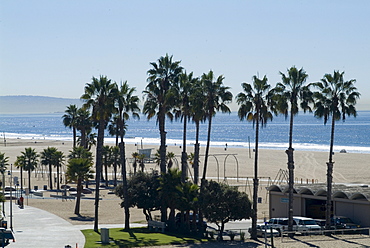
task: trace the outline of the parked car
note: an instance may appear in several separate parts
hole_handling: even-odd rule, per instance
[[[334,216],[331,220],[333,230],[334,229],[353,229],[360,228],[360,225],[354,223],[350,218],[343,216]],[[352,231],[355,232],[355,230]]]
[[[264,238],[266,234],[267,239],[268,238],[272,236],[276,237],[279,236],[280,236],[280,232],[277,230],[273,228],[269,225],[257,225],[257,236],[260,237]],[[251,229],[250,227],[248,231],[251,233]]]

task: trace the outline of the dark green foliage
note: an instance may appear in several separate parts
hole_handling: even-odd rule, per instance
[[[129,207],[136,207],[143,210],[147,220],[152,220],[151,212],[159,209],[160,205],[158,187],[159,189],[159,183],[158,176],[155,172],[150,174],[138,171],[134,176],[127,180],[128,190],[127,188],[128,196],[125,200],[123,187],[122,183],[115,188],[115,194],[122,199],[121,207],[124,207],[126,200]]]
[[[218,183],[214,181],[205,181],[204,188],[200,196],[200,205],[204,216],[208,221],[216,224],[219,228],[220,233],[220,237],[222,240],[222,233],[224,230],[224,225],[231,220],[239,220],[246,219],[251,217],[251,203],[247,196],[245,192],[239,192],[236,187],[229,186],[222,183]]]

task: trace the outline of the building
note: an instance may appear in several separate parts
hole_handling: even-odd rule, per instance
[[[370,188],[366,185],[358,186],[338,184],[333,184],[332,195],[333,206],[332,211],[333,215],[349,217],[356,223],[364,227],[370,227]],[[316,219],[325,219],[325,213],[326,197],[327,193],[326,188],[326,184],[294,184],[293,214],[295,216],[304,216]],[[268,188],[269,194],[269,214],[270,218],[277,217],[288,217],[288,185],[273,185]]]

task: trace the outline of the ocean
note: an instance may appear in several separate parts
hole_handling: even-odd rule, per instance
[[[64,113],[55,113],[51,114],[34,114],[0,115],[0,139],[7,138],[61,140],[72,140],[72,130],[64,126],[62,122],[62,117]],[[255,137],[255,130],[252,123],[244,121],[240,121],[236,112],[229,114],[217,113],[213,121],[211,139],[211,146],[225,147],[227,143],[227,147],[254,147]],[[334,151],[338,152],[344,148],[347,152],[358,153],[370,153],[370,111],[358,111],[358,117],[348,117],[345,122],[341,121],[336,121],[335,132]],[[312,113],[299,113],[294,119],[293,142],[293,148],[297,150],[322,151],[329,151],[331,122],[324,126],[322,119],[315,118]],[[268,122],[266,126],[260,129],[259,147],[267,149],[279,149],[284,151],[288,146],[289,119],[286,119],[282,116],[275,116],[272,122]],[[133,144],[145,144],[160,145],[159,130],[155,120],[147,120],[145,116],[141,116],[140,120],[132,119],[127,122],[128,126],[126,134],[125,142]],[[167,145],[182,145],[182,133],[183,123],[176,121],[166,121],[167,141]],[[195,143],[195,125],[189,122],[187,133],[187,144],[191,145]],[[200,140],[201,146],[205,146],[207,137],[207,123],[202,123],[200,129]],[[108,136],[106,132],[105,142],[114,144],[115,138]]]

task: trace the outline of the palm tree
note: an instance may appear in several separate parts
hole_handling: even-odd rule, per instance
[[[118,146],[114,146],[112,147],[111,148],[111,161],[113,165],[114,175],[114,187],[118,186],[117,185],[117,168],[120,164],[120,153],[119,148]]]
[[[96,181],[95,200],[94,230],[96,232],[98,232],[99,188],[101,175],[102,157],[102,151],[104,143],[104,131],[109,120],[115,109],[114,106],[114,100],[117,93],[117,88],[116,84],[112,83],[106,76],[100,76],[100,79],[93,77],[92,82],[87,84],[85,87],[85,93],[81,97],[85,102],[83,108],[87,109],[92,108],[92,119],[97,123],[98,131],[97,143],[96,150],[96,173],[95,177]]]
[[[91,119],[91,115],[89,111],[88,110],[83,108],[79,108],[77,111],[76,125],[76,129],[81,132],[79,133],[81,134],[80,139],[79,145],[85,148],[89,147],[88,146],[88,139],[87,135],[91,132],[93,124]]]
[[[60,168],[63,164],[64,160],[65,157],[63,152],[61,151],[56,151],[54,154],[54,166],[56,167],[57,171],[57,189],[59,192],[60,188]]]
[[[173,230],[175,226],[175,213],[176,205],[178,201],[180,196],[180,192],[179,187],[181,187],[181,172],[180,172],[176,169],[169,169],[167,173],[161,174],[163,175],[159,178],[160,182],[160,186],[158,189],[160,197],[165,205],[166,208],[170,208],[169,221],[170,230]]]
[[[167,161],[167,165],[168,169],[171,169],[173,165],[173,159],[175,158],[175,154],[172,152],[168,152],[166,157],[168,162]]]
[[[180,61],[172,62],[172,56],[167,55],[164,57],[160,57],[156,63],[154,62],[150,63],[153,68],[149,69],[147,73],[148,77],[147,79],[148,83],[144,92],[146,99],[143,108],[143,113],[150,119],[156,116],[160,134],[160,168],[161,174],[166,173],[166,138],[165,123],[166,115],[171,121],[173,118],[171,111],[174,105],[174,100],[169,93],[174,84],[178,81],[178,78],[183,69],[180,65]],[[161,221],[164,222],[167,220],[167,209],[163,203],[161,209]]]
[[[137,162],[139,158],[139,153],[135,152],[131,154],[133,155],[132,156],[134,159],[133,167],[134,171],[134,176],[136,174],[137,164]]]
[[[108,167],[110,167],[112,163],[111,156],[111,147],[109,146],[103,146],[103,150],[102,169],[102,176],[103,174],[103,167],[105,171],[105,184],[107,188],[108,186],[108,181],[109,183],[108,174]],[[102,178],[103,180],[103,175]]]
[[[160,138],[161,142],[160,147],[160,169],[161,173],[166,173],[166,140],[165,121],[166,115],[171,121],[173,117],[171,110],[174,106],[174,100],[169,93],[174,84],[178,81],[179,76],[183,69],[180,65],[180,61],[172,62],[172,56],[167,55],[164,57],[160,57],[156,63],[154,62],[150,63],[153,68],[148,70],[148,77],[147,79],[148,83],[144,92],[146,98],[143,109],[144,114],[150,119],[157,115],[157,122],[159,126]]]
[[[83,185],[82,187],[82,181],[87,177],[92,177],[92,175],[93,171],[91,170],[92,164],[91,160],[84,158],[73,158],[68,161],[67,169],[66,174],[67,178],[72,181],[77,181],[77,194],[76,203],[75,207],[74,214],[79,215],[80,215],[80,202]]]
[[[89,150],[84,148],[81,146],[77,147],[76,147],[71,151],[70,152],[68,156],[68,159],[78,158],[82,158],[87,159],[92,163],[93,163],[93,158],[92,154]],[[89,184],[89,177],[86,177],[85,180],[86,184],[86,188],[88,188]]]
[[[294,66],[287,70],[287,75],[281,72],[279,73],[282,77],[282,82],[277,84],[274,90],[278,99],[278,106],[277,104],[278,111],[284,114],[286,118],[290,115],[289,144],[289,148],[285,151],[288,157],[289,187],[288,221],[288,230],[292,232],[293,224],[293,198],[294,176],[294,160],[293,137],[293,126],[294,118],[298,113],[299,107],[304,110],[305,113],[307,111],[312,112],[309,103],[313,102],[312,97],[312,93],[309,89],[309,87],[305,85],[306,80],[308,76],[302,68],[299,70]]]
[[[233,97],[231,92],[229,91],[229,87],[223,85],[224,76],[220,75],[215,81],[215,78],[212,70],[206,74],[204,73],[201,78],[202,84],[204,88],[205,97],[204,100],[204,104],[206,115],[208,122],[208,128],[207,141],[204,164],[202,180],[206,180],[207,165],[209,152],[211,132],[212,120],[217,111],[221,111],[224,113],[230,113],[230,109],[226,104],[231,102]]]
[[[255,127],[255,151],[253,189],[253,202],[252,225],[252,229],[251,238],[256,240],[257,236],[257,209],[258,187],[258,153],[259,131],[260,124],[262,127],[266,125],[268,120],[272,120],[273,117],[270,111],[271,107],[271,94],[269,90],[271,86],[267,83],[268,79],[265,75],[262,80],[256,77],[258,76],[253,76],[253,84],[242,83],[242,87],[244,92],[239,93],[236,98],[238,105],[240,105],[238,112],[239,120],[244,120],[251,121]]]
[[[48,147],[41,152],[41,164],[49,167],[49,185],[51,190],[53,190],[53,180],[52,167],[54,164],[54,155],[57,150],[57,148],[53,147]]]
[[[63,124],[67,127],[71,128],[73,132],[73,147],[77,146],[76,145],[77,134],[76,131],[76,122],[78,109],[76,105],[69,105],[68,107],[67,105],[67,110],[65,110],[65,113],[62,118],[63,118]]]
[[[28,172],[28,188],[31,189],[31,172],[37,167],[38,159],[39,156],[33,148],[29,147],[30,148],[25,148],[25,150],[24,152],[20,152],[22,153],[20,161],[24,164],[20,165],[22,166],[22,168]]]
[[[139,97],[135,95],[136,88],[128,85],[127,81],[124,81],[120,86],[115,99],[116,103],[117,113],[117,132],[120,138],[120,153],[122,176],[124,197],[128,198],[127,185],[127,172],[126,163],[125,148],[124,137],[127,125],[126,126],[126,122],[130,117],[130,112],[133,118],[139,119],[139,115],[140,109],[138,105],[139,103]],[[125,218],[125,229],[128,230],[129,228],[129,206],[126,200],[124,204]]]
[[[183,122],[183,140],[181,160],[182,182],[185,182],[187,175],[187,167],[188,169],[187,162],[186,144],[187,124],[191,118],[191,103],[190,101],[193,90],[197,82],[198,78],[193,78],[193,72],[188,74],[185,72],[180,74],[178,83],[174,85],[173,89],[173,93],[175,96],[176,102],[174,111],[175,115],[175,119],[181,119]]]
[[[206,114],[204,105],[204,101],[200,101],[199,99],[204,99],[204,89],[202,86],[202,82],[198,79],[195,83],[190,99],[191,108],[191,112],[190,112],[192,120],[195,124],[196,132],[195,138],[194,155],[193,159],[194,179],[194,184],[198,185],[199,175],[199,161],[200,163],[199,154],[200,146],[199,141],[199,137],[200,123],[206,121]]]
[[[139,166],[141,170],[141,172],[144,172],[145,166],[144,160],[145,158],[145,154],[139,154],[138,157],[139,162]]]
[[[334,74],[325,74],[321,81],[313,84],[319,91],[314,93],[315,101],[315,110],[314,115],[320,118],[324,118],[324,124],[326,124],[331,115],[332,120],[331,123],[331,136],[330,143],[329,160],[327,163],[327,191],[326,214],[326,229],[330,229],[330,222],[332,207],[332,202],[331,198],[332,190],[332,181],[333,167],[334,163],[332,157],[333,153],[335,126],[335,121],[340,120],[346,121],[346,116],[357,116],[355,105],[360,96],[360,94],[354,84],[357,80],[353,79],[344,82],[344,72],[334,71]]]
[[[23,168],[25,164],[25,157],[23,156],[17,156],[16,160],[14,164],[16,167],[20,169],[20,180],[21,184],[20,185],[21,193],[22,195],[23,189]]]

